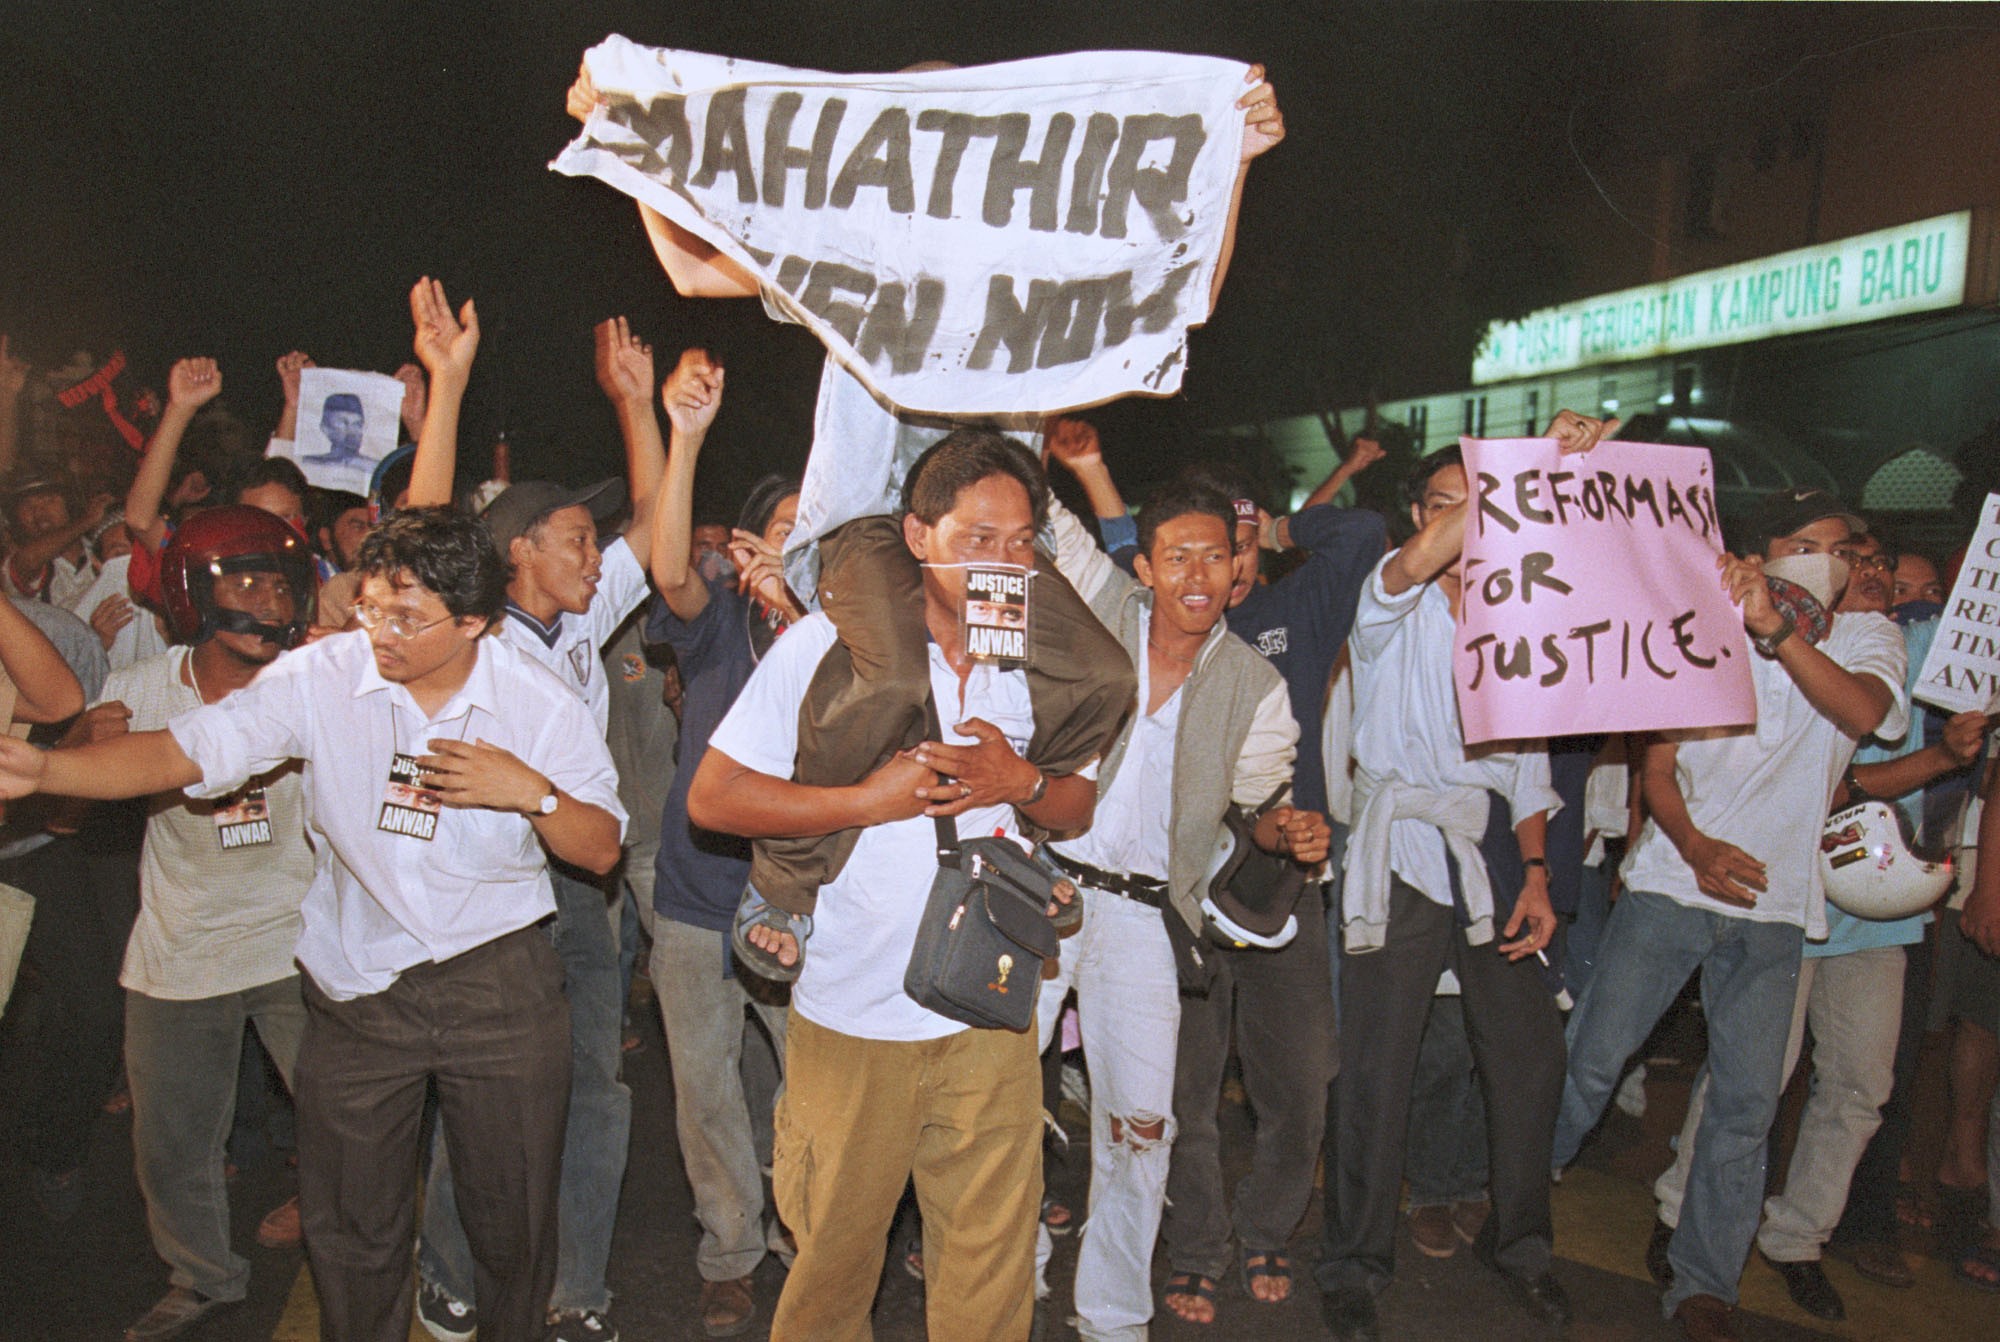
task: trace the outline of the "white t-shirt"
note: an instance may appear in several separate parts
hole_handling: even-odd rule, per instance
[[[1758,717],[1756,728],[1720,728],[1678,733],[1676,778],[1693,825],[1704,835],[1731,843],[1766,864],[1767,888],[1749,910],[1701,894],[1692,870],[1654,820],[1648,819],[1622,870],[1628,887],[1664,895],[1693,908],[1740,918],[1802,926],[1809,940],[1827,936],[1824,894],[1817,846],[1833,793],[1858,744],[1815,709],[1779,662],[1752,654],[1751,662]],[[1874,676],[1890,688],[1893,701],[1876,735],[1892,740],[1907,731],[1908,705],[1903,686],[1908,656],[1901,631],[1880,613],[1835,614],[1829,635],[1819,650],[1846,671]]]
[[[305,899],[297,958],[327,995],[340,1001],[382,991],[412,965],[449,958],[541,920],[555,909],[544,851],[528,818],[511,812],[450,808],[424,813],[390,772],[396,755],[425,755],[430,739],[484,740],[509,751],[571,796],[625,821],[608,749],[578,695],[539,664],[499,638],[482,638],[468,682],[428,718],[405,686],[380,676],[365,631],[333,635],[282,656],[245,689],[173,719],[167,728],[204,777],[186,792],[196,798],[221,796],[290,759],[304,760],[309,832],[318,854],[317,872]]]
[[[1161,785],[1170,788],[1174,773],[1183,684],[1154,713],[1137,713],[1119,770],[1097,801],[1091,827],[1078,837],[1052,845],[1067,856],[1105,870],[1166,880],[1171,858],[1170,826],[1172,811]],[[1149,657],[1133,658],[1138,674],[1137,703],[1142,706],[1150,700]],[[1143,617],[1141,640],[1150,624],[1150,610]]]
[[[301,929],[300,904],[314,876],[314,855],[306,839],[301,767],[292,762],[251,782],[263,795],[224,798],[239,805],[234,810],[168,793],[153,796],[140,865],[141,905],[124,957],[119,983],[129,990],[164,1000],[193,1000],[242,991],[290,976]],[[170,719],[202,704],[184,676],[190,650],[178,648],[111,673],[100,702],[123,702],[131,711],[131,732],[163,729]]]
[[[609,725],[609,691],[602,662],[602,649],[626,618],[644,601],[648,590],[647,577],[622,535],[603,548],[599,587],[583,615],[559,614],[551,631],[511,605],[495,634],[554,673],[585,702],[602,738]]]
[[[1376,778],[1439,791],[1465,786],[1487,789],[1508,799],[1515,822],[1539,811],[1553,816],[1562,806],[1552,786],[1547,754],[1538,741],[1466,746],[1452,676],[1452,655],[1456,626],[1446,594],[1430,581],[1391,596],[1381,579],[1387,555],[1364,582],[1350,639],[1354,692],[1353,756],[1358,765]],[[1436,826],[1414,819],[1396,819],[1390,827],[1390,870],[1432,901],[1449,906],[1452,899],[1444,839]]]
[[[935,821],[920,816],[863,830],[841,875],[820,890],[802,974],[793,987],[792,1008],[814,1023],[856,1037],[892,1041],[920,1041],[951,1035],[966,1027],[919,1005],[903,991],[903,981],[937,865]],[[785,780],[792,777],[796,761],[799,710],[818,664],[837,640],[833,624],[822,614],[802,619],[773,644],[710,739],[710,746],[746,768]],[[1017,751],[1025,751],[1035,726],[1026,675],[982,665],[970,672],[960,704],[958,678],[934,643],[929,647],[931,680],[946,744],[977,744],[952,730],[953,724],[976,716],[994,725]],[[960,836],[1019,835],[1014,807],[1001,805],[970,810],[956,819]]]

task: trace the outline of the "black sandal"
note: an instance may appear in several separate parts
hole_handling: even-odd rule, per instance
[[[1181,1296],[1207,1301],[1213,1306],[1216,1299],[1217,1283],[1203,1274],[1189,1271],[1178,1271],[1171,1274],[1167,1280],[1162,1298],[1163,1305],[1166,1297]],[[1183,1323],[1197,1323],[1200,1321],[1190,1320],[1166,1306]]]
[[[731,932],[731,947],[739,964],[763,978],[782,983],[795,982],[802,970],[806,942],[813,928],[810,915],[793,915],[766,902],[752,887],[746,886],[733,920]],[[795,937],[797,952],[791,964],[784,964],[776,951],[767,950],[750,941],[746,933],[757,926],[790,933]]]
[[[1241,1282],[1245,1295],[1256,1303],[1270,1305],[1283,1304],[1291,1298],[1290,1284],[1293,1280],[1291,1265],[1281,1249],[1263,1250],[1244,1249],[1239,1260]],[[1253,1289],[1253,1282],[1266,1277],[1284,1280],[1288,1285],[1287,1295],[1277,1300],[1266,1300],[1258,1297]]]

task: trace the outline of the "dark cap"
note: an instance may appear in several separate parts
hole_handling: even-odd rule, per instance
[[[51,475],[27,471],[19,474],[7,480],[3,488],[5,501],[10,504],[32,494],[50,492],[68,495],[68,483]]]
[[[496,548],[504,558],[513,539],[522,535],[539,521],[564,508],[582,506],[588,508],[594,521],[601,523],[615,514],[625,505],[626,489],[623,480],[612,478],[579,488],[571,488],[545,481],[530,481],[512,484],[497,496],[483,514]]]
[[[1846,522],[1852,531],[1863,534],[1868,531],[1868,522],[1844,506],[1835,496],[1824,490],[1811,487],[1792,487],[1775,490],[1762,497],[1748,516],[1749,536],[1754,548],[1760,550],[1772,540],[1788,537],[1821,520],[1838,518]]]

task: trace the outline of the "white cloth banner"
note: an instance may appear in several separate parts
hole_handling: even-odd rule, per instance
[[[2000,494],[1989,494],[1982,505],[1979,524],[1971,539],[1936,634],[1920,670],[1911,697],[1951,713],[1974,711],[1991,712],[2000,701]]]
[[[272,439],[266,454],[291,457],[313,486],[367,495],[374,470],[397,447],[405,386],[395,378],[381,373],[311,367],[300,373],[300,398],[294,440]]]
[[[841,364],[881,399],[902,410],[958,416],[1062,411],[1133,393],[1169,395],[1180,387],[1187,328],[1204,320],[1241,151],[1245,65],[1217,58],[1140,52],[1089,52],[924,74],[835,75],[635,44],[614,34],[585,55],[592,82],[606,102],[551,166],[564,174],[594,176],[665,215],[753,272],[786,315],[810,327]]]

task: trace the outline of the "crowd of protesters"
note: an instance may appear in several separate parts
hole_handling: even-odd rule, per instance
[[[679,1146],[701,1227],[693,1324],[726,1337],[756,1320],[751,1274],[771,1254],[788,1267],[773,1337],[863,1339],[898,1205],[914,1182],[932,1336],[1021,1340],[1068,1313],[1086,1339],[1143,1339],[1154,1314],[1153,1258],[1166,1254],[1165,1310],[1221,1329],[1219,1284],[1239,1275],[1249,1311],[1288,1300],[1309,1266],[1334,1335],[1373,1338],[1402,1233],[1425,1255],[1478,1254],[1533,1319],[1560,1328],[1572,1307],[1556,1274],[1551,1185],[1588,1140],[1656,1022],[1698,974],[1708,1056],[1644,1254],[1686,1335],[1724,1339],[1753,1246],[1812,1316],[1843,1317],[1826,1252],[1885,1289],[1913,1284],[1896,1228],[1929,1213],[1906,1176],[1914,1061],[1928,1026],[1953,1031],[1940,1217],[1959,1278],[1999,1290],[2000,863],[1982,867],[1987,718],[1928,712],[1909,693],[1941,613],[1949,564],[1894,542],[1823,490],[1778,490],[1737,523],[1718,568],[1750,643],[1758,719],[1752,728],[1466,746],[1451,677],[1469,482],[1455,447],[1417,458],[1394,517],[1341,503],[1383,450],[1364,436],[1298,509],[1275,514],[1234,462],[1200,463],[1155,486],[1130,515],[1099,435],[1084,417],[1050,420],[1037,444],[979,425],[938,432],[906,477],[898,516],[858,519],[823,539],[817,591],[794,592],[783,565],[801,485],[762,479],[728,521],[695,508],[701,448],[725,400],[725,369],[697,348],[663,368],[621,317],[596,328],[595,373],[620,425],[625,475],[593,484],[457,479],[459,411],[480,344],[477,310],[426,278],[410,294],[417,363],[401,370],[408,451],[363,496],[313,488],[289,459],[305,354],[282,356],[279,451],[219,466],[180,449],[225,374],[208,358],[181,359],[124,497],[81,492],[20,428],[29,368],[0,344],[0,469],[7,472],[0,659],[11,739],[0,743],[0,879],[33,905],[0,904],[38,999],[23,1157],[45,1216],[75,1217],[93,1116],[124,1078],[140,1187],[169,1288],[126,1338],[174,1338],[247,1293],[250,1265],[231,1249],[225,1164],[249,1025],[296,1105],[300,1192],[259,1226],[265,1244],[305,1244],[327,1337],[536,1340],[618,1337],[607,1271],[632,1122],[620,1063],[638,954],[670,1048]],[[1035,996],[1027,1029],[969,1028],[905,987],[942,854],[994,835],[1038,851],[1057,954],[996,970]],[[1828,906],[1818,857],[1826,815],[1864,796],[1896,802],[1925,846],[1959,852],[1958,878],[1936,912],[1876,922]],[[1089,1085],[1090,1196],[1071,1303],[1051,1309],[1044,1267],[1071,1213],[1043,1195],[1044,1071],[1071,1005]],[[1026,667],[982,661],[966,641],[968,565],[1034,571]],[[735,266],[652,214],[647,231],[687,296],[755,293]],[[1782,1193],[1765,1200],[1771,1129],[1809,1026],[1814,1076]],[[1216,1108],[1232,1054],[1258,1124],[1245,1178],[1226,1189]],[[783,1069],[768,1182],[741,1063],[749,1021]],[[1267,925],[1228,881],[1258,851],[1275,859],[1286,901]],[[1591,452],[1618,424],[1562,411],[1547,428],[1566,452]],[[1257,84],[1243,164],[1283,135],[1273,95]],[[1323,1241],[1314,1255],[1295,1242],[1323,1168]],[[1048,487],[1051,462],[1075,481],[1093,516],[1073,516]]]

